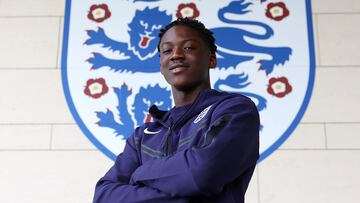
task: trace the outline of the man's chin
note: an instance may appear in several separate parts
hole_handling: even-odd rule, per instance
[[[172,89],[176,89],[177,91],[186,92],[192,92],[198,89],[201,89],[201,85],[197,83],[179,83],[181,84],[176,84],[172,85]]]

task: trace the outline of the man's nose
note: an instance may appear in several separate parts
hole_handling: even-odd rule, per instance
[[[179,60],[184,59],[185,55],[184,54],[184,50],[181,48],[174,48],[173,51],[171,58],[171,60]]]

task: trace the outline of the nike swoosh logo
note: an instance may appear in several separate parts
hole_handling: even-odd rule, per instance
[[[156,134],[160,132],[162,130],[156,131],[149,131],[147,127],[144,131],[144,133],[149,134]]]

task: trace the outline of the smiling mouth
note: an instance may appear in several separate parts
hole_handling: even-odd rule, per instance
[[[171,65],[169,69],[169,70],[180,69],[188,68],[190,66],[188,64],[180,63],[176,63],[178,64]]]
[[[177,64],[170,66],[169,71],[172,73],[176,73],[174,74],[181,72],[189,67],[189,65],[185,64]]]

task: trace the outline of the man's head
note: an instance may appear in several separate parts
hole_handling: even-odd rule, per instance
[[[174,89],[181,91],[191,91],[197,89],[205,89],[210,88],[209,69],[211,68],[215,68],[216,64],[216,57],[215,53],[217,48],[215,44],[215,40],[212,34],[212,32],[205,28],[203,24],[196,20],[190,20],[186,18],[184,19],[179,19],[172,22],[163,29],[161,31],[159,35],[160,38],[158,48],[160,55],[160,69],[166,80],[172,87]]]
[[[164,34],[170,29],[175,26],[180,25],[186,26],[190,28],[195,29],[204,42],[208,45],[209,48],[211,53],[215,55],[216,53],[217,47],[215,44],[215,39],[213,36],[213,32],[207,29],[204,24],[197,20],[193,20],[186,18],[178,18],[178,19],[170,23],[166,26],[160,30],[159,37],[158,50],[160,53],[160,46],[161,40]]]

